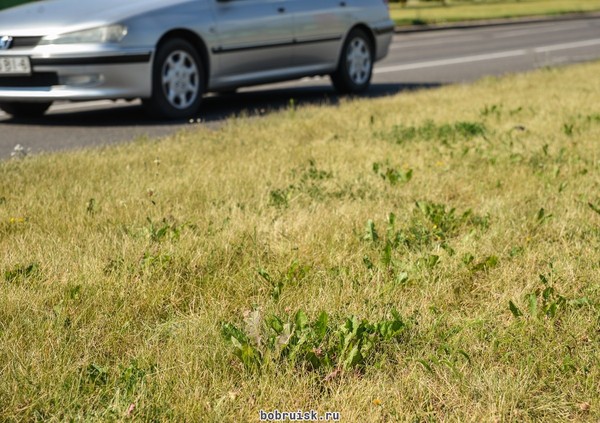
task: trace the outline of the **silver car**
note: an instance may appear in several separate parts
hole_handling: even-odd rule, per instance
[[[330,75],[334,86],[340,93],[360,93],[369,87],[374,62],[387,55],[393,31],[386,0],[44,0],[0,11],[0,108],[14,116],[41,116],[54,101],[78,101],[104,99],[141,99],[148,112],[158,117],[175,119],[189,117],[196,113],[205,92],[231,92],[240,87],[320,75]]]

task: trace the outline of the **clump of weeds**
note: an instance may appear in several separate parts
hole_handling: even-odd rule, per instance
[[[407,325],[397,311],[391,310],[391,318],[373,322],[353,316],[343,319],[341,323],[334,322],[326,312],[322,311],[312,323],[306,313],[300,309],[294,316],[288,315],[281,318],[274,315],[264,318],[258,309],[246,314],[243,329],[227,321],[221,325],[222,336],[231,346],[233,353],[249,371],[260,371],[274,364],[283,364],[296,368],[325,373],[333,371],[338,372],[362,369],[374,360],[377,355],[383,354],[385,345],[401,341],[401,337],[407,329]]]
[[[485,137],[488,131],[484,123],[478,122],[462,121],[451,123],[437,124],[431,120],[427,120],[422,126],[414,126],[396,125],[389,131],[379,135],[384,139],[400,144],[417,140],[432,141],[439,141],[445,144],[460,140],[469,140],[478,137]]]
[[[287,208],[292,200],[292,199],[302,195],[307,195],[310,199],[317,200],[323,200],[328,194],[325,182],[334,178],[333,172],[318,168],[316,162],[312,159],[308,161],[308,166],[304,166],[290,171],[294,182],[284,188],[277,188],[270,191],[269,196],[269,205],[276,208]]]

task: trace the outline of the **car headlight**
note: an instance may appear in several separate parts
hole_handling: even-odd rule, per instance
[[[73,44],[94,44],[117,43],[121,41],[127,34],[127,26],[117,24],[95,28],[87,30],[73,32],[55,35],[50,35],[45,37],[40,41],[40,45]]]

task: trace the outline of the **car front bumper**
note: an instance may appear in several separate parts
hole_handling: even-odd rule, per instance
[[[12,56],[26,56],[30,59],[32,74],[28,76],[0,76],[0,102],[42,102],[59,100],[74,101],[95,100],[99,99],[146,98],[151,97],[152,87],[152,49],[98,49],[98,51],[85,51],[80,48],[70,52],[49,46],[44,48],[36,48],[29,50],[18,49],[0,52],[0,58]]]

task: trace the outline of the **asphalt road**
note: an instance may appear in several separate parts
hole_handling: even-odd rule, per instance
[[[408,90],[433,88],[450,83],[461,83],[475,80],[484,76],[520,72],[547,66],[557,66],[600,59],[600,16],[570,20],[463,29],[452,29],[395,35],[389,56],[375,67],[372,87],[366,97],[376,97],[395,94]],[[20,145],[32,154],[42,152],[77,148],[123,142],[144,136],[151,137],[165,136],[183,128],[193,128],[189,121],[166,123],[151,120],[144,116],[138,102],[91,102],[93,103],[55,104],[44,118],[32,120],[15,120],[0,112],[0,159],[9,158],[16,145]],[[311,78],[289,83],[269,85],[242,90],[235,95],[209,96],[204,102],[199,117],[201,121],[192,124],[217,125],[219,121],[241,113],[259,115],[287,107],[292,97],[296,104],[319,103],[334,104],[339,100],[330,86],[328,78]]]

